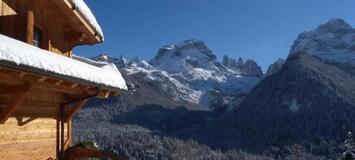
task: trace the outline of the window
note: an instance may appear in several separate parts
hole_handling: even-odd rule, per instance
[[[41,29],[36,26],[34,28],[33,43],[34,46],[41,48],[42,38],[42,33]]]

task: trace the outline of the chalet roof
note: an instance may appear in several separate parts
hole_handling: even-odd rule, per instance
[[[94,15],[90,9],[83,0],[72,0],[73,6],[76,9],[83,15],[96,31],[102,38],[102,40],[104,40],[104,36],[103,32]]]
[[[17,69],[38,73],[51,76],[56,78],[60,78],[73,81],[80,83],[93,85],[107,88],[117,90],[127,90],[127,87],[125,81],[120,73],[114,64],[97,62],[83,58],[77,57],[74,59],[70,58],[47,51],[8,37],[0,34],[0,67],[11,67]]]

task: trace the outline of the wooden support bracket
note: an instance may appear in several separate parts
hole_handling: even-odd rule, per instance
[[[24,84],[22,87],[22,92],[15,95],[13,97],[9,102],[7,106],[1,111],[0,116],[0,124],[4,124],[12,114],[21,104],[25,99],[29,92],[31,88],[31,85],[27,84]]]
[[[64,122],[66,122],[66,123],[70,121],[79,110],[87,103],[88,99],[85,99],[73,104],[71,107],[67,106],[68,108],[66,110],[65,119],[64,117]]]
[[[23,117],[18,117],[16,118],[19,126],[23,126],[37,119],[38,118],[29,118],[25,120],[24,119]]]

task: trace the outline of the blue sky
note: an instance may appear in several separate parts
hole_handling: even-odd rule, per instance
[[[355,26],[355,0],[104,0],[85,0],[96,16],[103,29],[105,36],[105,42],[94,46],[80,46],[75,48],[75,53],[79,55],[90,57],[98,54],[105,53],[116,56],[121,55],[132,58],[137,56],[143,59],[150,59],[154,57],[159,47],[169,44],[174,44],[187,39],[193,38],[203,40],[210,49],[221,59],[224,54],[234,58],[241,57],[245,59],[254,59],[265,71],[270,64],[280,57],[286,58],[291,45],[299,33],[316,28],[320,24],[327,22],[331,18],[336,17],[341,18],[348,22],[350,25]]]

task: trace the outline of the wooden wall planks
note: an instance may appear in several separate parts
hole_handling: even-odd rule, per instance
[[[22,160],[24,159],[28,160],[35,159],[47,159],[51,157],[54,158],[56,157],[56,147],[57,125],[56,120],[52,119],[39,119],[35,120],[28,124],[24,126],[18,126],[16,118],[10,118],[4,125],[0,125],[0,159]],[[67,129],[65,129],[65,138],[68,139],[68,134]],[[67,128],[69,128],[69,123],[66,123]]]

